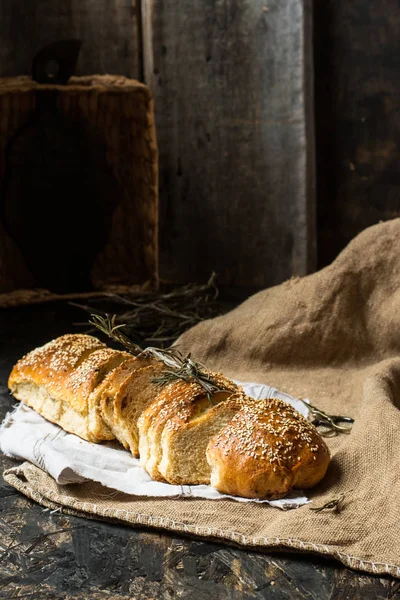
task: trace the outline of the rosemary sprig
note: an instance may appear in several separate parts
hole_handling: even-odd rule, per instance
[[[95,314],[91,315],[92,320],[89,320],[89,323],[101,331],[109,337],[124,346],[129,352],[135,356],[137,356],[143,352],[141,347],[133,342],[124,334],[120,330],[126,325],[122,324],[116,325],[116,315],[102,317],[101,315]]]
[[[332,510],[337,513],[341,512],[343,508],[342,504],[345,497],[345,493],[341,493],[338,497],[333,498],[320,507],[310,507],[310,510],[312,510],[316,512],[320,512],[324,510]]]
[[[167,368],[163,374],[153,380],[154,385],[161,387],[176,380],[191,381],[198,383],[204,389],[208,399],[211,400],[211,396],[218,391],[225,391],[211,377],[204,369],[202,365],[192,360],[190,354],[184,357],[177,348],[171,348],[161,349],[153,347],[148,347],[144,350],[139,346],[130,340],[121,330],[126,324],[116,324],[116,315],[109,316],[109,315],[102,316],[97,314],[92,314],[89,323],[104,333],[109,337],[122,345],[133,355],[152,356],[165,364]]]
[[[175,357],[176,360],[174,368],[166,370],[162,375],[152,380],[157,386],[161,387],[177,380],[190,381],[194,381],[203,387],[209,400],[211,400],[211,396],[218,391],[223,391],[210,376],[207,372],[203,371],[200,365],[192,360],[190,356],[184,357],[178,353]]]

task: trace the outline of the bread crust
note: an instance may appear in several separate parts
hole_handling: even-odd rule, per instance
[[[283,497],[293,488],[307,488],[316,485],[324,476],[328,467],[330,458],[328,448],[314,426],[305,420],[292,406],[278,399],[259,400],[255,402],[250,400],[223,430],[209,442],[206,453],[211,469],[211,484],[222,493],[239,496],[262,499]]]
[[[204,391],[202,387],[195,382],[177,381],[164,387],[155,399],[142,414],[138,421],[140,463],[155,481],[166,481],[158,469],[158,465],[161,460],[161,450],[160,443],[162,432],[166,423],[171,420],[184,414],[188,414],[187,406],[193,406],[193,399],[204,395]]]
[[[228,424],[238,411],[242,408],[245,396],[241,391],[236,392],[220,392],[216,394],[209,400],[205,397],[199,398],[197,404],[203,403],[207,409],[198,412],[193,418],[175,419],[167,422],[162,432],[161,441],[162,458],[158,466],[159,471],[168,483],[178,485],[187,485],[210,484],[211,469],[206,460],[206,449],[210,438],[217,434],[224,426]]]
[[[120,363],[117,367],[110,371],[102,382],[89,396],[89,427],[92,434],[97,440],[113,440],[117,438],[104,418],[102,407],[105,397],[114,397],[118,392],[123,382],[136,366],[136,359],[129,355],[129,358]]]
[[[89,422],[89,400],[108,373],[130,358],[129,354],[111,349],[94,337],[81,334],[66,334],[32,351],[19,360],[12,370],[8,382],[9,387],[14,396],[19,399],[51,421],[59,425],[68,432],[73,433],[89,441],[95,442],[102,441],[103,437],[98,437]]]
[[[139,436],[137,423],[141,414],[158,394],[159,390],[153,381],[166,367],[153,359],[146,359],[138,357],[131,371],[114,392],[110,391],[101,401],[101,410],[103,418],[115,435],[125,448],[130,450],[133,456],[139,457]]]
[[[13,368],[8,383],[14,396],[65,430],[92,442],[117,439],[136,456],[140,455],[141,464],[153,479],[181,485],[209,483],[222,493],[250,498],[281,498],[294,488],[306,489],[315,485],[324,477],[330,460],[329,451],[315,428],[287,403],[277,399],[257,400],[250,398],[234,383],[220,374],[207,373],[220,389],[211,398],[206,396],[204,389],[195,379],[188,380],[177,379],[160,388],[155,381],[167,368],[162,362],[148,355],[133,356],[111,349],[94,337],[80,334],[66,334],[25,355]]]
[[[203,387],[194,380],[190,381],[178,380],[164,387],[158,397],[144,412],[138,421],[139,435],[139,451],[141,464],[154,480],[174,482],[180,476],[172,470],[166,478],[159,468],[163,460],[163,450],[162,437],[167,429],[171,431],[182,429],[193,420],[200,416],[203,412],[208,411],[212,405],[212,399],[206,397]],[[225,400],[238,390],[238,386],[222,375],[209,372],[209,376],[224,392],[218,392],[215,396],[221,395]],[[184,483],[189,484],[197,480],[194,472]]]
[[[65,386],[69,378],[76,370],[86,357],[97,350],[106,348],[105,344],[92,336],[76,334],[67,334],[31,351],[20,359],[13,368],[9,377],[8,386],[15,396],[15,388],[23,382],[31,382],[39,387],[43,387],[53,397],[65,402]],[[80,412],[83,407],[76,405],[74,396],[71,401]]]

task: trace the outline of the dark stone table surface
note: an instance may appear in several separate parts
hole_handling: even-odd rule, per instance
[[[53,599],[166,599],[177,598],[203,600],[269,599],[362,600],[400,598],[400,581],[387,577],[368,576],[348,569],[337,562],[310,555],[254,552],[225,545],[171,535],[158,530],[141,529],[84,519],[50,511],[31,501],[0,480],[0,599],[15,598],[48,600]],[[12,365],[22,354],[62,333],[84,331],[78,323],[86,320],[86,313],[63,302],[0,310],[0,412],[1,419],[14,403],[7,390],[7,378]],[[0,458],[2,470],[16,463],[2,454]]]

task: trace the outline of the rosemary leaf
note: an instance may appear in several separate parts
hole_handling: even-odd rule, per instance
[[[89,323],[104,333],[112,339],[118,342],[126,348],[131,353],[136,356],[137,356],[143,352],[141,348],[119,330],[126,325],[122,324],[116,325],[116,315],[102,317],[101,315],[95,314],[91,314],[92,320],[89,320]]]
[[[116,315],[109,316],[109,315],[102,316],[97,314],[92,314],[89,323],[114,340],[121,344],[131,353],[135,356],[142,355],[152,356],[162,362],[168,367],[160,377],[154,379],[152,382],[161,387],[173,381],[180,380],[188,382],[196,382],[204,389],[209,401],[214,393],[223,390],[211,377],[200,364],[191,359],[190,354],[185,358],[180,352],[178,348],[172,348],[162,349],[153,347],[149,347],[143,350],[126,335],[120,330],[126,325],[122,324],[116,324]]]

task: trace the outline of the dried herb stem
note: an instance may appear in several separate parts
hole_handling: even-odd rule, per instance
[[[122,324],[116,324],[116,315],[111,316],[107,315],[103,316],[92,313],[89,323],[117,342],[124,346],[127,350],[135,356],[144,355],[151,356],[162,362],[168,367],[160,377],[154,379],[153,383],[161,387],[177,380],[196,382],[203,388],[209,400],[213,394],[224,389],[219,386],[206,371],[203,366],[191,359],[190,355],[184,357],[176,347],[172,348],[163,349],[152,347],[142,348],[130,340],[121,330],[126,325]]]
[[[116,315],[102,317],[101,315],[95,314],[91,315],[92,320],[89,320],[89,323],[101,331],[109,337],[122,345],[131,353],[136,356],[137,356],[143,352],[141,347],[130,340],[126,335],[121,332],[121,328],[125,326],[124,324],[116,324]]]
[[[129,294],[119,294],[105,293],[101,298],[92,298],[88,304],[70,303],[91,314],[95,313],[101,315],[105,313],[116,314],[114,325],[124,324],[124,331],[131,339],[138,343],[159,344],[164,347],[169,347],[185,331],[203,320],[214,317],[224,312],[228,307],[224,304],[217,302],[218,291],[215,272],[205,284],[190,284],[182,286],[167,292],[149,292]]]
[[[335,497],[331,499],[323,505],[319,507],[310,507],[310,510],[312,510],[316,512],[320,512],[324,510],[332,510],[337,513],[341,512],[343,509],[343,501],[345,497],[345,493],[341,493],[338,497]]]

